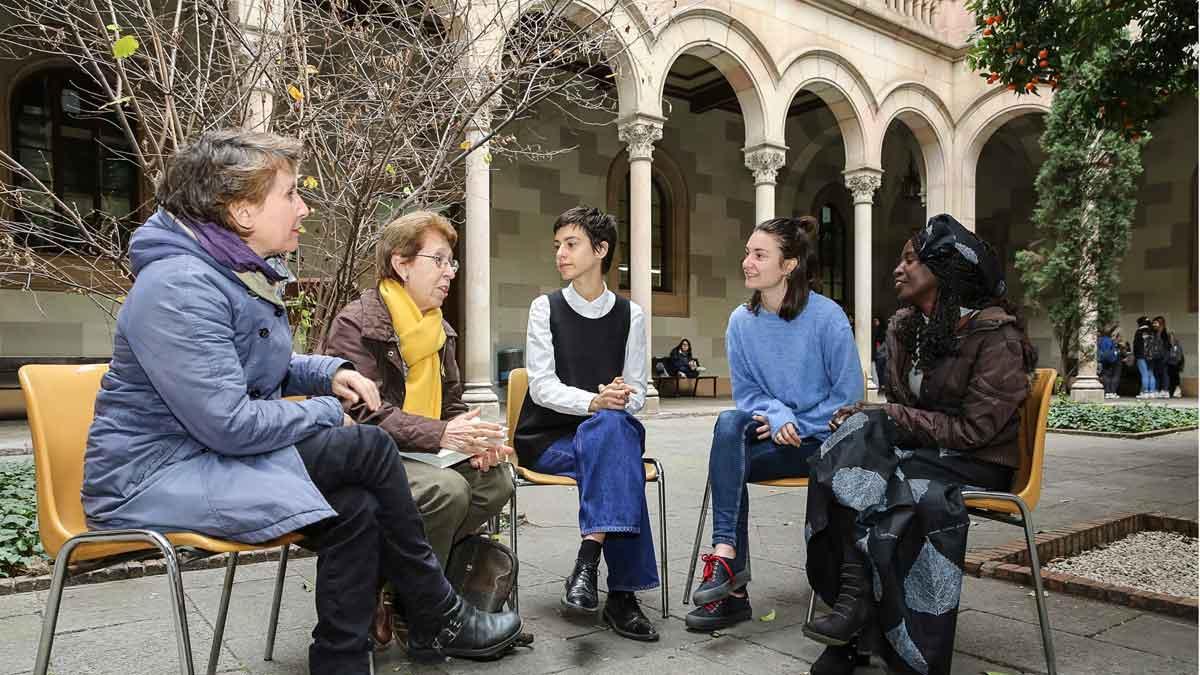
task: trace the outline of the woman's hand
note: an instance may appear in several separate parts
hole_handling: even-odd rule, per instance
[[[344,409],[348,409],[362,401],[370,411],[377,411],[381,405],[381,398],[376,384],[355,370],[347,368],[340,368],[335,374],[332,381],[332,393],[341,400]]]
[[[773,440],[776,444],[783,445],[791,445],[795,447],[801,447],[802,439],[794,424],[790,422],[781,427],[779,431],[774,436]]]
[[[864,409],[863,402],[860,401],[850,406],[844,406],[838,409],[831,418],[828,424],[831,431],[836,431],[847,418],[863,410]]]
[[[625,409],[629,396],[633,390],[630,386],[625,384],[622,377],[617,376],[610,384],[598,386],[599,393],[592,400],[589,405],[589,412],[596,412],[603,409],[608,409],[620,411]]]
[[[484,421],[478,419],[480,412],[477,408],[450,419],[440,441],[440,447],[474,455],[481,455],[494,448],[505,440],[505,435],[500,425]]]
[[[762,415],[753,415],[753,419],[760,424],[755,430],[756,438],[759,440],[764,440],[771,437],[770,425],[768,419]]]
[[[483,453],[472,456],[469,461],[472,467],[484,473],[488,472],[492,467],[496,466],[505,461],[507,457],[511,456],[514,452],[512,448],[502,444],[493,446]]]

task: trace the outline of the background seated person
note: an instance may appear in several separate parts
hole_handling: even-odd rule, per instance
[[[905,244],[893,276],[901,307],[888,323],[887,403],[874,410],[860,404],[840,410],[829,423],[836,430],[811,463],[807,513],[807,573],[812,587],[834,611],[806,624],[804,634],[829,646],[814,665],[812,673],[850,673],[855,666],[855,642],[883,657],[890,672],[950,673],[969,520],[960,489],[1009,490],[1022,459],[1018,438],[1019,408],[1028,394],[1036,357],[1017,309],[1005,300],[1004,264],[991,247],[947,214],[934,217]]]
[[[667,371],[673,375],[681,375],[688,378],[698,377],[700,365],[698,360],[693,357],[690,340],[684,338],[670,353],[667,362]]]

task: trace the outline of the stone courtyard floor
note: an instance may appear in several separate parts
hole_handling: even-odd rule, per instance
[[[692,608],[681,603],[714,418],[701,401],[664,404],[664,416],[646,420],[649,453],[663,461],[667,473],[670,618],[661,619],[658,591],[639,594],[662,636],[660,643],[633,643],[592,622],[564,617],[557,608],[562,579],[572,564],[577,542],[575,490],[555,487],[522,488],[519,508],[528,520],[520,529],[521,609],[536,643],[494,663],[450,660],[436,667],[413,668],[397,647],[377,655],[375,672],[474,673],[533,675],[539,673],[804,673],[822,648],[800,633],[808,597],[802,536],[806,491],[752,487],[751,541],[755,580],[750,589],[756,618],[775,611],[774,621],[754,620],[717,634],[686,632],[682,617]],[[1197,433],[1192,431],[1135,442],[1053,434],[1048,438],[1045,488],[1034,518],[1040,528],[1060,527],[1116,512],[1155,511],[1197,518]],[[71,587],[65,593],[51,670],[60,674],[158,674],[178,672],[163,576]],[[1060,673],[1196,673],[1198,668],[1196,623],[1051,592],[1048,602]],[[311,594],[316,562],[311,558],[292,561],[286,583],[274,662],[262,660],[275,563],[240,566],[218,671],[303,675],[314,610]],[[956,643],[955,674],[1045,672],[1031,589],[1000,580],[965,578]],[[33,665],[45,591],[0,597],[0,675],[28,673]],[[204,570],[184,574],[196,671],[205,669],[223,570]],[[971,548],[995,545],[1021,537],[1017,528],[981,520],[970,532]],[[657,487],[647,488],[657,538]],[[878,667],[857,672],[883,673]]]

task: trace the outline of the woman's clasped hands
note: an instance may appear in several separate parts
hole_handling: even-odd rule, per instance
[[[450,419],[441,439],[441,447],[471,455],[470,462],[472,467],[482,472],[486,472],[513,454],[513,449],[505,444],[507,436],[505,428],[499,424],[478,419],[480,412],[477,408]]]

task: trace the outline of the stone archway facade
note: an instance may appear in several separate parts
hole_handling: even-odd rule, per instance
[[[471,401],[495,407],[493,356],[499,348],[523,345],[527,307],[534,296],[559,285],[543,247],[547,224],[569,205],[606,203],[609,166],[623,152],[629,163],[631,296],[654,318],[648,324],[651,351],[688,335],[713,374],[724,375],[724,323],[730,309],[744,298],[737,263],[747,229],[767,217],[797,213],[833,181],[844,185],[852,201],[844,220],[852,240],[852,313],[856,326],[870,326],[872,295],[895,256],[871,248],[879,233],[896,234],[879,194],[895,194],[909,166],[885,166],[884,138],[897,120],[912,132],[917,176],[926,215],[948,212],[974,227],[979,156],[995,132],[1012,119],[1049,110],[1048,98],[1020,97],[987,85],[965,65],[966,37],[975,24],[960,0],[902,3],[879,0],[798,0],[769,4],[735,0],[723,3],[672,3],[655,0],[575,0],[564,16],[582,26],[601,18],[610,35],[618,113],[608,126],[578,126],[549,114],[538,116],[539,133],[576,150],[541,164],[522,160],[483,162],[486,147],[468,165],[465,242],[468,260],[491,260],[491,265],[469,266],[456,291],[465,295],[466,381]],[[651,283],[650,190],[656,147],[666,148],[686,185],[689,235],[686,312],[655,316]],[[1146,206],[1138,211],[1145,227],[1124,274],[1135,277],[1145,268],[1157,279],[1186,274],[1187,260],[1161,255],[1188,234],[1187,176],[1173,170],[1147,170]],[[730,110],[700,113],[670,102],[666,84],[677,62],[684,56],[708,63],[731,88]],[[1182,114],[1170,127],[1172,166],[1196,167],[1195,129]],[[1195,306],[1184,298],[1164,309],[1173,326],[1196,325]],[[74,318],[93,354],[107,329],[102,319]],[[480,40],[479,63],[498,64],[496,40]],[[0,315],[29,302],[0,289]],[[0,102],[0,141],[12,126],[7,100]],[[16,71],[0,62],[0,92],[10,89]],[[862,363],[869,364],[869,338],[863,329],[857,339]],[[482,138],[491,122],[482,114],[467,138]],[[85,312],[64,296],[62,308],[76,318]],[[0,321],[0,355],[8,355],[5,324]],[[64,351],[80,351],[75,339],[62,343]],[[1188,359],[1188,374],[1195,374],[1197,359]],[[1195,354],[1195,334],[1189,334],[1189,350]],[[1131,290],[1130,307],[1143,296]]]

